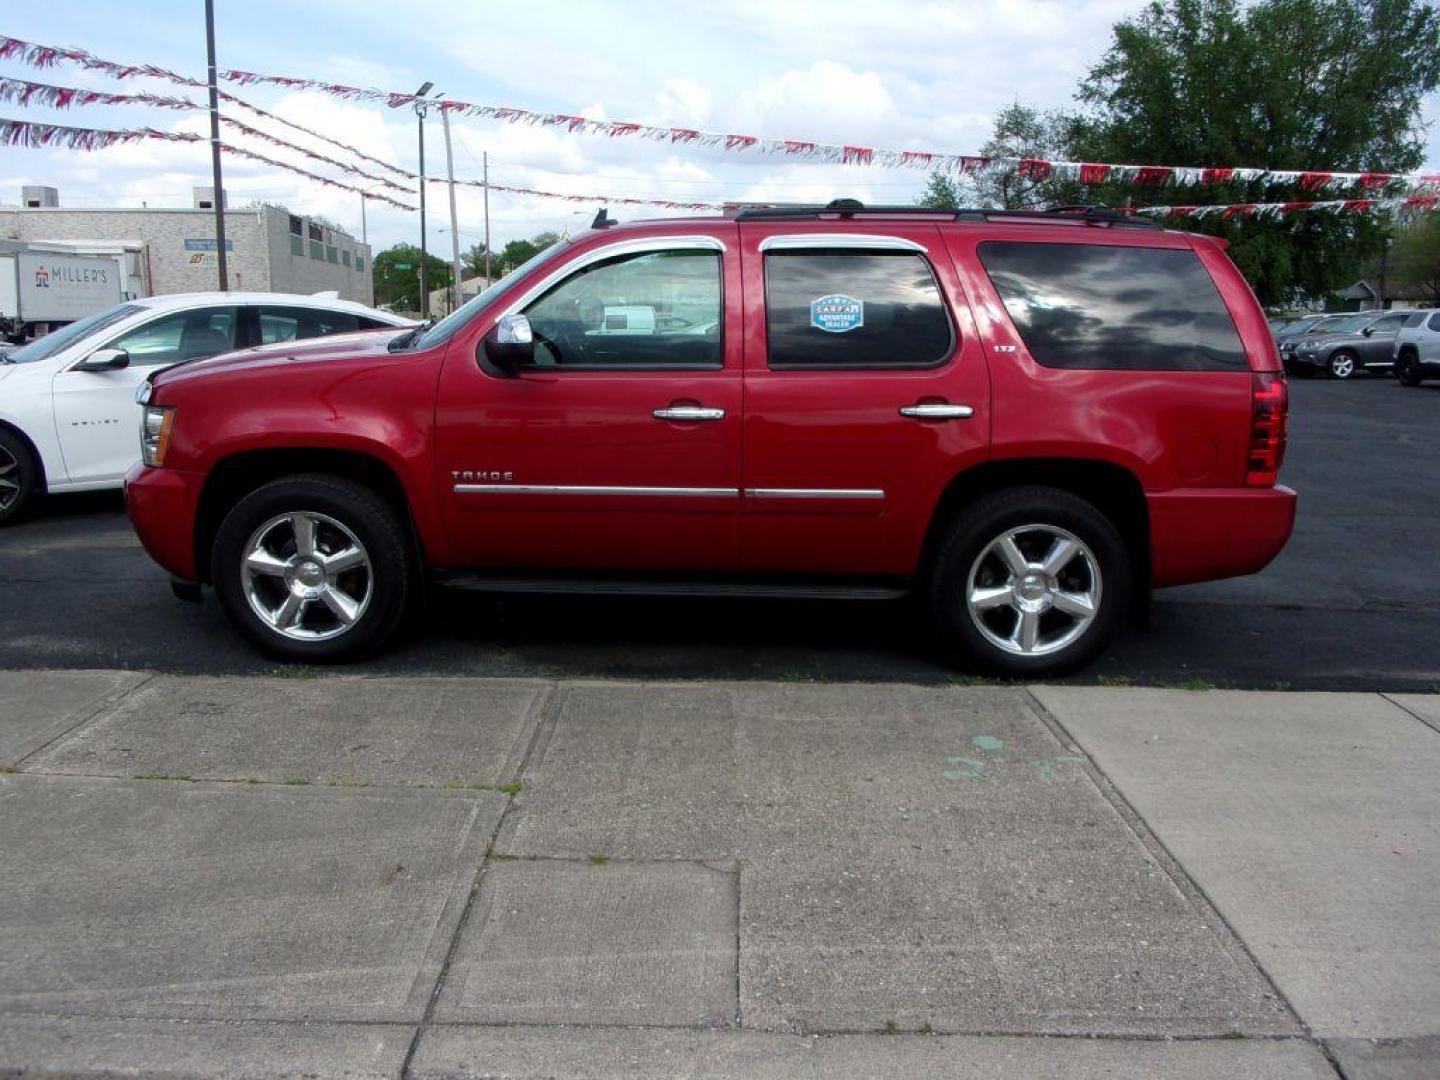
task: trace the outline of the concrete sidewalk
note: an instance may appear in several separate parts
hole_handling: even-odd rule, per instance
[[[476,1077],[845,1077],[1422,1078],[1440,1073],[1440,787],[1440,698],[1053,688],[361,678],[181,678],[119,672],[0,672],[0,1073]]]

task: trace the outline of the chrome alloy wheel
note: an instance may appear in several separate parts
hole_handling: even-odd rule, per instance
[[[19,461],[4,446],[0,446],[0,512],[7,509],[20,497],[20,474]]]
[[[245,545],[241,569],[245,595],[253,612],[280,636],[299,641],[324,641],[345,633],[365,613],[373,593],[374,580],[370,557],[354,533],[335,519],[321,513],[297,512],[275,516],[256,529]]]
[[[972,565],[968,576],[966,601],[971,620],[986,640],[1011,655],[1030,657],[1053,654],[1077,641],[1093,623],[1100,609],[1102,584],[1098,560],[1084,542],[1068,531],[1053,525],[1035,524],[1011,528],[986,545]]]

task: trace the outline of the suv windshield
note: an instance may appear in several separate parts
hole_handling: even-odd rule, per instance
[[[52,332],[9,354],[6,358],[10,363],[20,364],[41,361],[52,357],[71,344],[143,310],[140,306],[132,304],[121,304],[72,323]]]
[[[1311,333],[1324,333],[1331,334],[1356,332],[1365,326],[1376,317],[1374,313],[1363,313],[1340,318],[1322,320],[1311,329]]]
[[[419,334],[410,344],[421,350],[431,347],[445,341],[475,317],[498,295],[520,279],[553,259],[573,242],[566,238],[558,241],[541,251],[513,271],[501,278],[450,314]]]

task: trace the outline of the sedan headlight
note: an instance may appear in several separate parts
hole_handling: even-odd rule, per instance
[[[174,423],[175,411],[173,407],[147,405],[142,409],[141,432],[141,442],[142,460],[146,466],[157,467],[163,466]]]

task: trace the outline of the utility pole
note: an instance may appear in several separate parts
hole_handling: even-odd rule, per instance
[[[448,111],[442,107],[441,112],[445,141],[447,173],[449,196],[450,228],[452,240],[453,286],[452,293],[452,312],[463,303],[462,272],[460,254],[451,136]]]
[[[366,216],[366,193],[362,192],[360,195],[362,220],[362,243],[368,243]]]
[[[491,242],[488,194],[488,152],[482,152],[482,188],[484,200],[484,243],[485,247],[484,262],[485,286],[487,290],[492,283],[491,272]]]
[[[419,272],[419,299],[420,313],[422,320],[428,315],[428,297],[426,277],[426,187],[425,162],[424,120],[428,104],[423,101],[416,101],[415,108],[418,120],[419,178],[420,249]],[[417,90],[417,97],[422,98],[433,88],[433,82],[427,81]]]
[[[225,203],[222,174],[220,140],[214,10],[213,0],[205,0],[208,70],[208,87],[211,137],[213,200],[217,251],[218,287],[221,292],[228,292],[228,275],[224,215]]]

